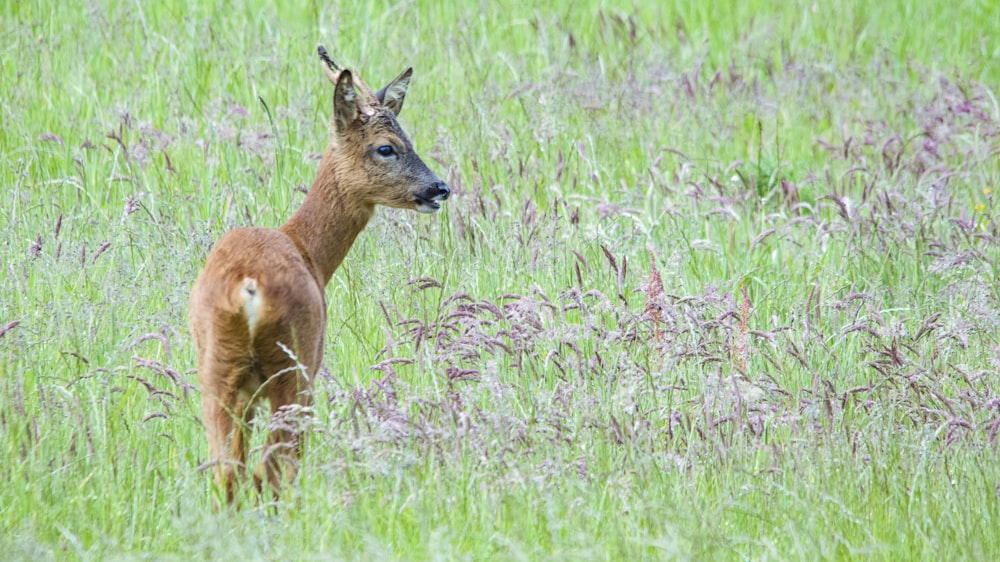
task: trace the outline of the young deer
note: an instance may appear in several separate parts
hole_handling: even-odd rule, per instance
[[[435,213],[451,191],[423,162],[397,122],[412,72],[410,67],[376,94],[355,74],[338,68],[320,45],[318,51],[334,89],[330,139],[312,186],[299,210],[279,229],[235,228],[217,242],[193,288],[189,304],[189,321],[196,345],[204,422],[217,481],[226,492],[227,502],[233,503],[236,487],[245,474],[247,430],[257,399],[267,398],[273,415],[287,405],[310,405],[311,378],[318,372],[322,360],[326,315],[325,287],[378,205]],[[255,480],[258,490],[265,479],[274,491],[295,476],[300,453],[296,434],[279,423],[271,430]]]

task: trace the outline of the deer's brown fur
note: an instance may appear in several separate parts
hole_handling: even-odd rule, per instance
[[[321,365],[326,319],[325,287],[379,204],[433,213],[449,193],[448,187],[422,162],[397,122],[412,70],[408,69],[376,94],[355,74],[336,67],[320,46],[324,68],[335,89],[329,141],[314,182],[300,209],[277,230],[256,227],[232,229],[217,242],[192,290],[189,303],[189,321],[197,349],[203,416],[216,477],[230,503],[246,469],[247,429],[256,401],[267,398],[273,415],[286,405],[310,406],[311,380]],[[254,478],[259,488],[266,481],[275,491],[296,474],[299,452],[297,437],[287,424],[274,423]]]

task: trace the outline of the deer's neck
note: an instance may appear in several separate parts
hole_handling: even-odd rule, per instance
[[[373,206],[360,204],[347,194],[335,171],[335,166],[329,163],[330,157],[329,151],[324,158],[316,178],[302,205],[279,230],[287,235],[295,242],[311,267],[315,276],[321,287],[325,287],[353,244],[357,236],[365,227],[373,214]]]

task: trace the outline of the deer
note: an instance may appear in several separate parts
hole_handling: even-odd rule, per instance
[[[196,351],[203,420],[217,487],[224,491],[227,504],[233,504],[239,487],[246,481],[249,426],[262,399],[269,402],[272,419],[297,406],[307,412],[312,403],[312,386],[322,362],[327,316],[326,286],[379,205],[435,214],[451,190],[421,159],[397,121],[412,75],[411,66],[374,94],[357,73],[336,65],[321,44],[317,49],[326,78],[333,84],[333,105],[329,128],[329,139],[314,180],[299,209],[279,228],[237,227],[224,234],[210,252],[190,294],[188,314]],[[288,424],[272,423],[254,479],[258,494],[266,484],[275,494],[295,478],[301,457],[298,432]]]

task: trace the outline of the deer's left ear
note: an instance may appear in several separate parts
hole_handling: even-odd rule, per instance
[[[382,105],[386,107],[398,116],[402,108],[404,99],[407,91],[412,73],[412,67],[405,70],[387,85],[381,89],[376,93],[376,97]]]
[[[339,72],[334,93],[333,122],[335,129],[339,134],[346,131],[353,125],[359,114],[359,97],[354,86],[353,77],[349,70],[345,69]]]

